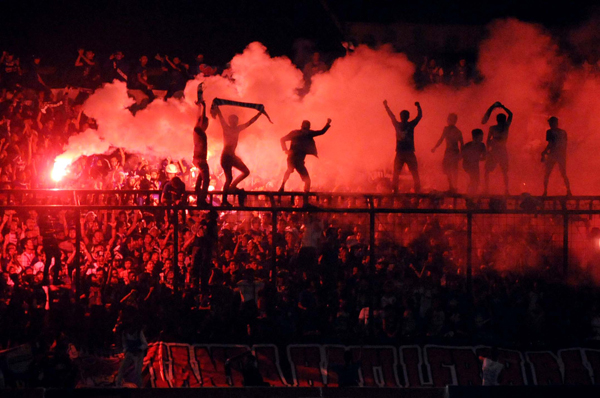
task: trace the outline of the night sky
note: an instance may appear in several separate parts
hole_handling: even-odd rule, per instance
[[[355,21],[389,23],[400,22],[446,24],[485,24],[494,19],[511,16],[527,21],[538,22],[550,27],[571,27],[581,24],[598,9],[594,0],[571,2],[560,7],[550,6],[551,2],[536,0],[507,0],[498,2],[429,0],[409,2],[394,0],[290,0],[221,1],[183,0],[161,1],[154,0],[50,1],[15,0],[2,2],[0,18],[0,47],[22,56],[35,53],[56,64],[59,54],[72,54],[74,59],[79,47],[91,48],[102,57],[118,49],[136,57],[141,54],[153,55],[158,52],[189,57],[199,52],[206,54],[208,63],[223,64],[252,41],[260,41],[268,47],[272,55],[290,55],[294,39],[301,37],[311,39],[322,52],[341,50],[339,44],[343,35],[325,9],[324,3],[340,23]]]

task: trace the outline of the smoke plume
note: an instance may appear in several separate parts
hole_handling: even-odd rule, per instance
[[[545,146],[546,119],[553,114],[558,117],[569,138],[568,169],[574,194],[594,194],[599,181],[597,153],[598,149],[597,127],[600,123],[599,80],[572,63],[559,49],[554,39],[540,26],[509,19],[494,22],[489,27],[489,36],[481,43],[477,67],[483,78],[481,82],[459,89],[447,86],[430,86],[421,91],[415,88],[413,77],[416,68],[403,53],[395,53],[389,46],[373,49],[360,45],[355,52],[335,61],[328,72],[315,76],[309,93],[301,99],[297,90],[303,85],[302,74],[286,57],[271,57],[261,43],[252,43],[231,61],[233,81],[221,76],[204,77],[188,82],[183,100],[155,101],[134,116],[126,109],[131,103],[124,83],[109,83],[94,93],[84,104],[85,113],[97,120],[99,128],[72,138],[62,157],[71,159],[89,152],[103,152],[112,146],[150,156],[192,159],[192,131],[199,111],[195,104],[197,83],[205,82],[205,98],[208,104],[216,97],[264,104],[274,123],[262,117],[241,135],[238,153],[251,169],[250,183],[262,181],[267,189],[276,189],[286,166],[286,159],[278,140],[290,131],[299,128],[303,120],[310,120],[313,129],[320,129],[329,117],[333,120],[331,129],[323,136],[316,138],[320,158],[308,157],[307,164],[315,190],[329,191],[336,190],[363,191],[375,189],[370,181],[380,173],[391,172],[395,147],[395,132],[382,104],[385,98],[396,115],[403,109],[409,110],[412,118],[416,115],[415,101],[421,102],[424,116],[415,133],[416,151],[425,191],[448,189],[441,168],[443,148],[432,154],[431,149],[440,136],[449,113],[458,113],[458,125],[466,142],[470,141],[472,129],[481,128],[486,132],[495,119],[495,113],[485,127],[481,123],[482,115],[492,103],[498,100],[514,112],[514,119],[509,135],[511,193],[529,192],[538,195],[542,189],[543,165],[540,161],[540,153]],[[220,174],[219,157],[222,145],[222,132],[217,120],[211,119],[208,134],[211,170]],[[236,112],[242,123],[254,115],[252,110],[224,106],[224,116]],[[492,193],[503,192],[501,175],[498,170],[491,177]],[[563,193],[562,182],[557,171],[552,177],[550,193]],[[289,188],[298,189],[302,184],[295,174],[290,181]],[[466,174],[460,173],[459,190],[466,189]],[[403,174],[407,189],[412,186],[406,169]]]

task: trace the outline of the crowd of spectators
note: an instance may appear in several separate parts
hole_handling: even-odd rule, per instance
[[[474,260],[473,286],[466,287],[464,218],[419,217],[409,214],[378,223],[375,249],[368,246],[369,223],[365,217],[349,214],[279,213],[274,231],[270,212],[256,213],[181,210],[174,214],[159,208],[146,210],[89,211],[78,220],[75,211],[25,211],[1,210],[0,315],[0,349],[31,342],[41,357],[70,347],[98,355],[113,354],[120,323],[134,322],[144,326],[148,341],[256,343],[321,342],[388,344],[431,343],[504,345],[516,347],[577,345],[600,339],[600,290],[591,283],[566,284],[553,241],[537,236],[534,216],[518,236],[499,227],[483,231]],[[55,99],[38,73],[27,79],[19,71],[19,62],[6,52],[2,58],[2,96],[0,100],[0,180],[2,189],[51,187],[47,178],[54,159],[70,136],[97,124],[80,110],[84,97],[107,77],[128,80],[132,73],[122,64],[123,53],[112,54],[108,67],[98,68],[92,51],[80,51],[76,63],[79,94],[71,100],[67,90]],[[113,189],[162,189],[177,173],[185,180],[191,169],[187,164],[167,160],[157,166],[117,148],[111,155],[83,157],[74,163],[71,175],[78,187]],[[175,95],[187,75],[205,71],[200,56],[195,67],[185,65],[178,59],[161,56],[155,58],[172,72],[167,95]],[[451,76],[453,84],[468,84],[470,73],[461,74],[462,62]],[[304,72],[310,76],[321,71],[324,66],[316,55]],[[445,74],[430,60],[423,69],[432,79]],[[143,56],[136,77],[139,90],[145,78]],[[158,200],[130,200],[126,204],[156,204]],[[104,203],[125,202],[108,195]],[[507,256],[509,246],[520,258]],[[394,233],[383,233],[390,222]],[[587,259],[592,266],[599,258]]]
[[[81,240],[77,259],[77,221],[74,212],[45,213],[4,211],[2,222],[2,261],[0,271],[0,316],[8,320],[0,330],[0,344],[5,347],[65,333],[79,348],[99,354],[106,353],[115,342],[112,330],[119,318],[133,316],[147,327],[146,334],[150,340],[204,342],[335,341],[348,344],[363,341],[391,344],[431,342],[501,344],[518,347],[545,344],[583,344],[588,339],[598,338],[599,290],[592,284],[566,285],[553,242],[533,235],[535,221],[523,226],[522,236],[495,228],[481,237],[474,256],[475,274],[471,295],[465,285],[465,225],[460,217],[449,219],[403,215],[393,221],[395,234],[377,232],[375,258],[371,262],[366,218],[350,214],[338,215],[280,214],[273,232],[271,213],[241,213],[192,210],[172,215],[158,208],[154,211],[91,211],[81,216]],[[514,256],[506,255],[507,244]]]

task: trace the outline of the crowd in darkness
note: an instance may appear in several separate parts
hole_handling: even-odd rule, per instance
[[[68,347],[98,355],[113,354],[120,323],[133,322],[143,325],[148,341],[253,343],[320,342],[348,344],[406,344],[415,343],[484,344],[517,347],[571,346],[600,340],[600,291],[593,283],[565,284],[561,267],[553,260],[556,248],[536,233],[534,216],[522,229],[522,237],[497,228],[481,232],[471,293],[466,286],[464,255],[466,227],[462,219],[419,217],[409,214],[397,216],[395,234],[376,234],[376,258],[370,258],[368,219],[350,214],[280,213],[274,229],[270,213],[218,212],[210,209],[172,212],[131,210],[86,212],[78,220],[75,211],[25,211],[1,210],[0,315],[0,349],[31,342],[42,367],[49,358],[65,359]],[[96,60],[93,52],[80,50],[74,67],[79,68],[71,85],[81,90],[72,100],[63,92],[57,99],[33,66],[23,75],[14,56],[2,54],[2,96],[0,100],[0,188],[7,190],[47,187],[50,167],[69,137],[97,124],[80,110],[85,97],[107,79],[126,80],[131,88],[151,90],[153,85],[141,58],[137,71],[127,68],[122,53],[114,53],[105,65]],[[111,155],[83,158],[74,164],[73,175],[80,187],[112,189],[162,189],[172,176],[189,172],[187,164],[166,161],[157,166],[117,148]],[[190,75],[216,73],[198,57],[195,65],[186,65],[176,57],[156,56],[168,74],[167,95],[176,95]],[[522,249],[521,267],[498,267],[499,258],[508,246]],[[141,204],[116,193],[104,196],[103,203]],[[316,56],[304,70],[309,75],[326,68]],[[38,384],[47,385],[60,381],[47,372]],[[591,265],[599,263],[597,256],[586,260]],[[423,71],[436,67],[429,61]],[[441,76],[435,70],[426,76]]]
[[[376,237],[376,261],[371,261],[368,240],[368,219],[355,215],[281,213],[273,231],[271,213],[243,213],[194,210],[174,216],[158,208],[154,211],[104,211],[84,213],[79,221],[81,227],[80,258],[76,258],[76,213],[71,211],[48,213],[4,211],[2,222],[2,258],[0,272],[0,317],[6,321],[0,329],[0,344],[4,348],[31,342],[44,359],[47,353],[73,346],[80,352],[96,355],[109,355],[119,343],[119,324],[142,324],[147,340],[198,343],[312,343],[321,342],[347,344],[485,344],[521,348],[558,347],[594,344],[600,337],[600,291],[591,283],[565,284],[560,264],[552,261],[552,248],[545,239],[532,237],[534,222],[523,225],[523,236],[493,228],[476,251],[472,295],[466,287],[464,256],[465,223],[458,218],[419,217],[407,214],[395,220],[402,239],[378,233]],[[521,254],[510,260],[528,263],[529,256],[537,261],[508,269],[499,266],[507,244]],[[178,241],[174,240],[174,228],[178,228]],[[179,253],[174,265],[175,245]]]

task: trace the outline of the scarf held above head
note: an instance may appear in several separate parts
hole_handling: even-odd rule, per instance
[[[268,114],[266,113],[265,108],[263,104],[249,103],[229,100],[225,99],[215,98],[212,103],[211,108],[211,115],[216,118],[216,109],[218,106],[225,105],[235,106],[247,108],[255,109],[261,112],[268,118],[269,122],[273,123],[270,118]]]

